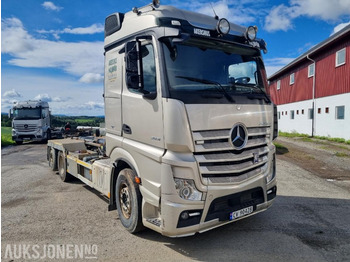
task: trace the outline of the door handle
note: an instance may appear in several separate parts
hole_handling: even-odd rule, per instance
[[[132,134],[132,130],[131,129],[128,125],[124,124],[123,123],[122,129],[123,133],[128,134]]]

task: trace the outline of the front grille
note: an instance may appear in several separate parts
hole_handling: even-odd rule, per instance
[[[31,132],[35,132],[37,129],[37,125],[33,124],[15,124],[15,129],[19,132],[23,133],[28,132],[28,133]]]
[[[267,168],[268,156],[269,151],[268,142],[270,135],[270,126],[264,127],[251,127],[247,128],[248,132],[248,141],[244,148],[240,150],[235,150],[230,142],[231,138],[230,135],[231,129],[200,131],[193,132],[193,136],[195,143],[195,157],[199,167],[200,172],[203,178],[208,178],[211,183],[237,183],[259,174]]]

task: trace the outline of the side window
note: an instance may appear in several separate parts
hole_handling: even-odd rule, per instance
[[[336,67],[345,64],[346,60],[346,48],[344,48],[336,52]]]
[[[142,65],[143,71],[144,87],[144,91],[152,92],[156,92],[156,78],[155,61],[153,45],[151,44],[147,44],[143,46],[142,47]]]
[[[336,106],[336,119],[345,119],[345,106]]]
[[[47,117],[47,113],[45,109],[42,109],[42,118],[46,118]]]

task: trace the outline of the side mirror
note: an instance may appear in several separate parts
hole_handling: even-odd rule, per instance
[[[143,89],[143,81],[142,64],[141,51],[140,53],[141,47],[141,45],[139,41],[131,41],[126,44],[125,48],[126,76],[127,87],[134,89],[141,90]]]

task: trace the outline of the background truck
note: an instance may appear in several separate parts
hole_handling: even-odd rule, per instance
[[[48,144],[47,156],[52,170],[58,170],[62,180],[67,182],[73,175],[109,198],[109,210],[117,209],[121,223],[129,231],[134,233],[146,226],[166,236],[186,236],[212,229],[264,211],[271,205],[276,195],[275,147],[272,142],[277,135],[276,108],[265,91],[267,84],[261,50],[266,51],[265,41],[256,38],[257,27],[251,26],[247,28],[233,24],[222,18],[208,16],[174,8],[170,6],[161,6],[155,1],[150,5],[125,13],[115,13],[107,17],[105,23],[105,74],[104,93],[106,129],[106,138],[50,140]]]
[[[9,113],[9,117],[13,117],[12,124],[12,140],[21,145],[24,141],[46,141],[54,137],[58,138],[62,136],[62,130],[55,130],[51,125],[51,117],[48,103],[43,101],[34,101],[30,100],[28,101],[23,101],[15,103],[13,107]]]

